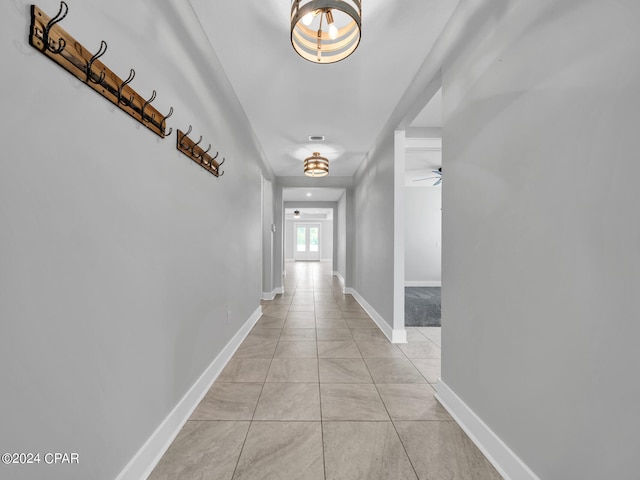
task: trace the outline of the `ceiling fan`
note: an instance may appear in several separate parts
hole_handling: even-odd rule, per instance
[[[415,182],[427,180],[432,179],[436,179],[436,180],[433,184],[433,186],[437,186],[441,184],[442,182],[442,167],[439,167],[438,170],[433,170],[432,172],[437,175],[435,176],[428,177],[412,180]]]

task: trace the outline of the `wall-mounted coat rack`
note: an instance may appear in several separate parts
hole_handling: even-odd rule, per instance
[[[130,115],[162,138],[171,134],[172,130],[166,131],[166,120],[173,114],[173,107],[165,117],[149,104],[155,100],[156,92],[155,89],[149,99],[145,99],[129,86],[135,76],[135,71],[131,69],[128,78],[124,81],[116,75],[99,60],[107,51],[107,43],[102,41],[98,52],[93,55],[57,24],[65,18],[68,12],[68,5],[61,0],[59,10],[55,17],[51,18],[35,5],[31,6],[31,25],[29,41],[32,46],[54,61],[108,100]]]
[[[213,157],[208,153],[211,148],[211,143],[206,150],[205,150],[199,146],[202,140],[202,135],[196,143],[188,137],[192,130],[191,124],[186,132],[182,132],[179,128],[177,131],[177,149],[182,153],[191,159],[210,173],[218,177],[224,175],[224,172],[220,172],[220,166],[224,163],[225,159],[220,162],[216,160],[218,156],[218,151]]]

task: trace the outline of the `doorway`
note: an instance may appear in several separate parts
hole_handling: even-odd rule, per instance
[[[320,223],[304,223],[296,222],[294,225],[294,261],[320,261],[321,257],[320,246]]]

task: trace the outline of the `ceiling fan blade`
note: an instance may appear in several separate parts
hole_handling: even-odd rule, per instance
[[[435,170],[433,171],[432,172],[440,176],[442,175],[442,172],[440,171]]]
[[[426,178],[414,179],[413,182],[422,181],[430,179],[441,178],[439,177],[424,177]]]
[[[440,178],[432,185],[435,186],[440,185],[442,182],[442,178]]]

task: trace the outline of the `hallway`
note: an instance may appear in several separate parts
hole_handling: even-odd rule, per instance
[[[284,294],[263,303],[263,315],[223,371],[150,476],[149,480],[198,479],[234,480],[347,479],[493,480],[502,478],[433,397],[440,372],[440,327],[408,328],[408,344],[392,345],[351,295],[342,295],[340,283],[331,274],[328,262],[288,262]]]

